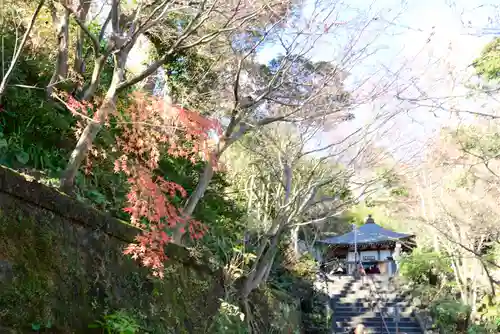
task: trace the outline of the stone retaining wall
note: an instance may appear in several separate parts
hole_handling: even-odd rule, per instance
[[[187,249],[170,244],[165,251],[170,259],[166,267],[167,274],[163,281],[153,280],[145,268],[141,268],[133,261],[122,254],[122,249],[137,233],[136,229],[114,218],[86,206],[52,188],[45,186],[7,168],[0,166],[0,326],[16,328],[20,331],[31,328],[31,323],[51,324],[51,333],[89,333],[88,325],[107,313],[122,310],[133,316],[144,326],[144,330],[153,333],[203,333],[218,310],[219,300],[223,295],[222,273],[220,269],[209,266],[207,261],[191,254]]]

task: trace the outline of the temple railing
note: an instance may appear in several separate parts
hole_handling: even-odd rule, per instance
[[[384,308],[387,304],[387,300],[386,296],[382,296],[377,285],[374,280],[374,276],[368,276],[369,278],[370,285],[373,298],[374,306],[379,310],[380,314],[382,329],[385,333],[390,334],[390,332],[387,325],[384,314]]]

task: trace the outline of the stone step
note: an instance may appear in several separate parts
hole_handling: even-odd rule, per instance
[[[349,294],[345,295],[335,295],[330,297],[338,302],[342,302],[344,300],[349,303],[353,302],[365,300],[376,301],[390,304],[394,305],[399,304],[411,304],[411,300],[396,298],[373,298],[375,297],[367,294]]]
[[[355,286],[351,287],[345,288],[331,289],[330,287],[328,291],[332,294],[350,293],[354,293],[358,292],[365,291],[372,293],[372,289],[368,288],[370,287],[360,286]]]
[[[376,301],[370,300],[358,299],[351,302],[342,302],[339,300],[334,300],[335,302],[335,307],[345,308],[354,307],[359,307],[375,305],[384,305],[384,307],[389,307],[393,308],[397,306],[400,307],[407,307],[411,306],[411,303],[407,302],[399,302],[393,303],[389,302],[389,303],[382,301]]]
[[[406,298],[411,299],[412,297],[411,295],[402,293],[397,291],[392,291],[374,290],[368,287],[362,286],[356,287],[358,286],[353,286],[355,287],[351,287],[343,289],[329,289],[329,292],[332,294],[348,293],[369,292],[374,295],[379,295],[396,296],[402,298]]]
[[[346,277],[332,276],[327,276],[326,279],[327,279],[329,283],[338,283],[336,284],[344,283],[363,282],[363,278]],[[372,279],[372,277],[365,277],[364,280],[367,283],[371,281],[377,285],[389,285],[394,286],[394,282],[392,282],[386,279]]]
[[[381,318],[373,318],[367,319],[361,318],[347,318],[349,319],[335,317],[335,321],[338,323],[351,324],[357,324],[361,323],[367,326],[377,326],[382,324]],[[410,328],[408,327],[416,328],[420,328],[417,322],[410,318],[406,318],[406,320],[397,323],[400,328]],[[392,320],[386,319],[385,323],[386,323],[388,327],[396,327],[396,322]]]
[[[371,309],[372,308],[380,308],[387,309],[391,311],[396,311],[396,309],[400,310],[405,310],[414,309],[413,305],[407,304],[386,304],[382,302],[362,301],[364,302],[348,303],[343,303],[339,302],[333,303],[333,309],[348,309],[367,308]]]
[[[352,277],[345,279],[340,278],[333,276],[329,276],[331,277],[327,277],[327,282],[333,284],[342,284],[363,283],[368,283],[366,284],[373,282],[375,285],[380,286],[396,286],[394,282],[392,282],[385,280],[372,280],[369,278],[365,278],[364,280],[361,278],[356,279]],[[321,281],[324,282],[323,278]]]
[[[340,295],[330,297],[338,303],[342,303],[347,304],[366,301],[370,301],[382,303],[392,305],[411,305],[412,300],[396,298],[387,298],[389,299],[381,298],[375,298],[369,295],[353,294],[348,295]]]
[[[359,319],[375,317],[380,317],[382,314],[385,318],[394,317],[394,315],[390,313],[384,312],[382,313],[378,311],[356,312],[338,312],[334,311],[333,313],[336,317],[344,319],[347,318],[354,318]],[[414,313],[409,311],[407,312],[402,312],[399,316],[403,318],[409,318],[413,317]]]
[[[376,308],[365,307],[351,308],[337,308],[339,307],[333,309],[333,313],[336,315],[349,316],[374,315],[380,316],[381,312],[386,317],[392,317],[394,313],[393,309],[383,308],[382,309]],[[400,316],[411,316],[413,313],[413,309],[408,308],[406,309],[401,309],[399,312]]]
[[[421,332],[421,329],[417,323],[401,324],[398,325],[390,323],[386,323],[385,327],[380,321],[376,322],[368,323],[362,322],[358,322],[352,321],[354,322],[338,322],[339,328],[351,328],[361,323],[366,327],[364,328],[370,328],[382,330],[386,328],[390,331],[394,331],[398,328],[400,333],[404,333],[408,331],[414,331]]]
[[[366,334],[422,334],[422,332],[419,328],[418,330],[408,329],[404,331],[400,330],[397,333],[395,329],[389,329],[388,333],[386,329],[374,328],[366,328]],[[341,331],[333,332],[335,333],[342,334],[349,333],[349,329],[346,329],[345,332]]]
[[[340,288],[336,289],[330,288],[328,290],[332,295],[339,294],[354,293],[365,292],[369,292],[370,294],[384,296],[388,296],[401,298],[410,299],[412,298],[411,294],[407,293],[403,293],[396,291],[391,291],[375,290],[378,292],[374,293],[373,291],[374,290],[370,288],[365,286],[352,286],[354,287],[344,288]]]
[[[330,304],[333,312],[332,329],[336,330],[332,333],[348,333],[341,330],[351,328],[360,323],[364,324],[368,333],[376,334],[396,334],[396,326],[399,330],[399,333],[414,334],[421,334],[422,332],[418,323],[413,317],[413,308],[411,304],[411,295],[408,293],[400,293],[392,282],[382,277],[374,277],[375,288],[368,279],[364,282],[360,279],[355,279],[350,276],[337,277],[332,275],[328,284],[327,291],[331,298]],[[397,324],[393,319],[394,309],[397,305],[399,309],[400,318]],[[383,315],[389,333],[381,321]]]
[[[364,291],[374,291],[369,286],[357,285],[352,285],[354,286],[350,286],[336,289],[330,289],[330,291],[336,292],[340,293],[341,292],[351,291],[349,292]]]
[[[391,314],[395,313],[395,312],[394,308],[382,307],[358,306],[360,307],[347,307],[343,308],[341,307],[337,307],[333,308],[333,311],[337,313],[346,313],[361,314],[371,312],[371,311],[376,312],[384,312],[384,314]],[[410,313],[414,311],[414,309],[410,307],[406,308],[402,308],[398,309],[399,313],[406,313],[406,314]]]
[[[383,330],[373,328],[369,328],[367,329],[366,330],[366,334],[422,334],[422,331],[420,330],[408,330],[404,332],[399,331],[399,333],[394,330],[387,332],[385,329]],[[346,333],[350,333],[348,332],[337,332],[342,334]]]
[[[398,326],[398,327],[387,324],[387,327],[380,323],[374,324],[367,324],[363,323],[367,333],[375,333],[388,334],[387,331],[388,329],[390,334],[396,333],[403,334],[403,333],[408,334],[422,334],[422,331],[418,325],[418,324],[408,326],[402,325]],[[335,333],[342,333],[344,329],[348,329],[356,327],[360,323],[340,323],[340,322],[336,324]]]
[[[335,315],[335,320],[338,321],[356,322],[358,323],[362,322],[363,323],[367,322],[368,323],[379,323],[382,319],[378,313],[377,315],[365,316],[364,315],[351,317],[343,315]],[[416,320],[410,316],[404,316],[400,318],[398,323],[411,324],[415,324]],[[384,319],[387,324],[396,324],[396,320],[392,317],[384,316]]]
[[[378,292],[397,293],[406,294],[406,295],[410,294],[409,292],[403,293],[396,289],[392,287],[375,287],[375,290],[370,284],[356,283],[348,284],[328,284],[326,287],[330,290],[336,291],[345,290],[354,290],[362,288],[366,289],[380,291]]]

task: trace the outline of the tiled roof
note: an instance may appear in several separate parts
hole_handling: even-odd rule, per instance
[[[373,219],[369,217],[366,223],[358,228],[357,229],[356,234],[357,244],[370,243],[377,243],[389,241],[394,241],[408,238],[414,236],[411,234],[405,234],[392,231],[384,228],[374,223]],[[354,231],[352,231],[342,235],[329,238],[318,242],[329,244],[338,245],[350,245],[354,244],[355,236]]]

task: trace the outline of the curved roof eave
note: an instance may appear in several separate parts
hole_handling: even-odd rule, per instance
[[[369,243],[374,243],[390,241],[395,241],[409,238],[415,236],[412,234],[407,234],[395,232],[384,228],[376,224],[365,224],[358,228],[356,232],[356,238],[353,231],[347,233],[342,235],[329,238],[317,242],[334,245],[350,245],[354,244],[355,237],[357,244]]]

